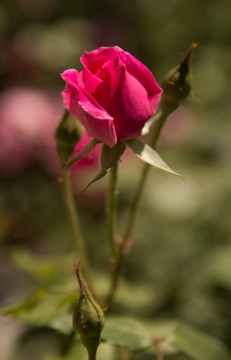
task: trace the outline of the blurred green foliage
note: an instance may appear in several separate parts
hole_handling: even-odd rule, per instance
[[[53,1],[5,0],[0,5],[0,87],[2,94],[7,89],[20,86],[51,91],[61,100],[60,92],[64,85],[58,74],[69,67],[81,69],[79,58],[85,50],[89,51],[97,47],[118,45],[129,51],[151,69],[160,85],[167,71],[177,64],[192,42],[199,44],[192,58],[193,90],[190,100],[168,119],[157,150],[170,166],[183,175],[185,182],[170,175],[153,170],[147,184],[136,225],[133,248],[127,258],[124,280],[118,293],[118,308],[121,314],[142,317],[145,321],[154,323],[181,319],[220,339],[231,349],[231,269],[231,211],[230,124],[231,104],[230,99],[231,49],[230,45],[231,25],[230,18],[231,2],[227,0],[184,1],[180,0],[143,0],[114,1],[105,0]],[[55,282],[57,276],[62,279],[63,267],[72,280],[73,275],[72,257],[75,252],[72,236],[65,210],[58,178],[49,174],[42,166],[35,164],[22,174],[9,177],[2,172],[0,179],[0,233],[1,249],[0,258],[1,304],[4,305],[23,298],[39,287],[45,288],[50,279]],[[104,207],[105,199],[106,179],[94,185],[82,196],[81,192],[96,171],[77,172],[74,179],[76,199],[80,212],[92,264],[99,273],[98,282],[103,294],[108,289],[108,246],[104,227],[105,213]],[[22,337],[17,346],[17,360],[60,359],[60,336],[65,350],[67,340],[48,329],[38,330],[23,327],[18,330]],[[119,175],[118,218],[121,230],[141,166],[130,154],[125,153]],[[13,359],[15,341],[9,336],[10,349],[6,350],[6,360]],[[43,269],[33,259],[28,266],[28,251],[41,258]],[[103,344],[102,349],[102,359],[110,356],[112,349]],[[74,350],[70,358],[84,358],[80,348]],[[3,320],[2,330],[4,342],[7,341],[7,327]],[[171,355],[171,359],[191,359],[186,355]],[[151,359],[155,355],[137,355],[135,359]],[[35,346],[44,350],[34,353]],[[44,256],[47,261],[47,267],[43,263]]]

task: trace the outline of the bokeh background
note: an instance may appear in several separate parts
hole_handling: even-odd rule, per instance
[[[59,167],[54,148],[53,133],[54,127],[63,110],[61,95],[64,84],[60,77],[62,71],[71,67],[81,70],[80,57],[85,50],[90,51],[100,46],[112,46],[117,45],[130,52],[149,67],[160,85],[166,72],[178,63],[192,42],[199,42],[192,58],[192,95],[169,119],[162,134],[158,149],[160,154],[171,167],[183,175],[184,181],[156,170],[152,171],[145,190],[134,234],[134,244],[127,259],[124,291],[120,299],[126,312],[154,321],[161,319],[182,319],[219,338],[231,348],[231,171],[230,167],[231,61],[231,24],[230,20],[231,4],[230,0],[196,0],[192,1],[176,0],[81,0],[75,1],[47,0],[3,0],[0,5],[0,244],[0,303],[4,305],[24,297],[37,287],[37,281],[27,269],[34,266],[33,257],[50,259],[69,257],[68,271],[72,274],[72,256],[75,251],[72,235],[65,210],[59,180]],[[77,201],[93,266],[102,274],[108,273],[108,247],[104,228],[105,214],[106,180],[96,183],[82,196],[81,191],[98,169],[94,159],[73,170],[72,177]],[[57,353],[57,340],[54,334],[47,330],[33,335],[19,323],[3,318],[1,322],[2,334],[0,359],[30,360],[45,359],[47,352]],[[126,211],[142,166],[130,153],[125,155],[119,176],[118,217],[121,230],[125,219]],[[40,347],[42,351],[34,353],[34,347]],[[135,283],[139,285],[138,290],[134,290]]]

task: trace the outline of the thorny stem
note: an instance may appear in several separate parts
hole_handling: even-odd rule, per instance
[[[112,261],[116,260],[117,252],[117,248],[115,238],[115,230],[116,202],[116,188],[117,172],[118,164],[116,161],[116,164],[110,169],[109,176],[108,198],[107,208],[108,228],[108,238],[109,242]]]
[[[121,274],[123,266],[124,258],[130,246],[131,237],[134,227],[136,215],[138,210],[143,192],[144,187],[149,171],[151,167],[149,164],[144,164],[142,172],[139,180],[131,203],[123,237],[122,238],[116,257],[114,265],[110,291],[108,297],[108,305],[112,304]],[[158,117],[156,120],[155,126],[150,143],[151,148],[155,148],[156,147],[160,134],[164,124],[169,114],[170,113],[160,112]]]
[[[81,228],[77,209],[74,200],[70,180],[68,170],[64,167],[63,174],[61,180],[63,184],[63,190],[67,209],[73,231],[77,249],[79,257],[81,261],[82,266],[85,278],[90,288],[92,288],[91,271],[87,252],[85,246]]]

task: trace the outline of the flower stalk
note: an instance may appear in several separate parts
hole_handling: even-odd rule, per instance
[[[114,262],[114,267],[112,276],[111,285],[108,297],[108,304],[111,305],[113,301],[119,281],[123,266],[124,258],[130,247],[131,242],[131,238],[135,223],[135,221],[143,191],[146,180],[151,167],[149,164],[144,164],[143,169],[141,172],[141,176],[138,182],[132,201],[129,211],[124,233]],[[167,114],[160,112],[156,121],[156,125],[151,138],[150,145],[155,148],[161,133],[164,124],[167,118]]]
[[[88,283],[90,288],[92,288],[92,284],[91,271],[89,260],[84,241],[81,227],[78,214],[77,208],[74,199],[69,176],[68,169],[64,168],[61,180],[63,185],[63,191],[69,218],[72,226],[73,232],[78,253],[78,255],[81,261],[84,275]]]
[[[61,174],[60,181],[63,186],[63,191],[67,209],[73,231],[78,253],[83,265],[83,270],[86,278],[90,286],[92,285],[90,272],[90,266],[87,253],[84,242],[81,228],[77,209],[74,200],[69,174],[68,168],[84,156],[89,153],[94,146],[98,143],[98,140],[92,139],[81,153],[76,157],[70,161],[69,160],[73,153],[76,145],[81,138],[81,129],[76,119],[66,110],[58,123],[55,132],[56,147],[57,153],[59,157],[61,169]]]
[[[116,242],[115,234],[116,212],[116,188],[117,176],[118,162],[116,162],[114,166],[110,169],[109,176],[108,198],[107,203],[107,208],[108,230],[108,238],[110,249],[111,257],[112,261],[114,261],[116,257],[117,253],[117,249]]]

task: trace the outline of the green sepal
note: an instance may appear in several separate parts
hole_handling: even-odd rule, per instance
[[[56,128],[55,132],[56,148],[57,153],[60,159],[61,163],[66,163],[74,151],[75,146],[80,139],[81,137],[81,129],[79,124],[74,116],[73,116],[67,111],[65,111],[62,117],[59,121]]]
[[[80,336],[83,344],[86,348],[88,352],[90,360],[95,358],[96,352],[98,347],[100,343],[101,333],[104,326],[104,315],[103,311],[98,304],[91,293],[91,292],[82,276],[80,269],[80,263],[77,265],[74,263],[76,274],[78,280],[80,293],[79,298],[74,310],[73,319],[73,326],[76,331]]]
[[[85,146],[85,147],[80,153],[70,160],[67,164],[67,169],[75,164],[85,156],[89,154],[92,149],[98,144],[100,143],[100,141],[94,138]]]
[[[131,150],[135,153],[138,158],[152,166],[160,169],[164,171],[180,177],[182,178],[182,176],[170,168],[159,155],[155,150],[148,145],[143,143],[143,142],[138,139],[131,139],[133,140],[128,140],[126,143]]]
[[[95,182],[99,180],[106,175],[107,172],[116,164],[122,155],[126,147],[127,146],[123,143],[118,143],[113,147],[112,148],[105,144],[104,143],[101,150],[100,159],[100,169],[98,173],[94,179],[88,184],[84,190],[84,191],[91,185]]]
[[[190,93],[191,89],[190,72],[190,61],[193,50],[197,47],[197,43],[193,43],[183,58],[179,65],[170,70],[165,77],[162,84],[163,93],[161,105],[162,111],[167,114],[169,114],[177,109],[180,103],[187,98]]]

